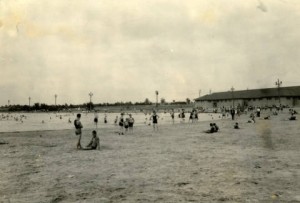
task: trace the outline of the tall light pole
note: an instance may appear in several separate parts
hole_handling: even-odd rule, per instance
[[[10,100],[8,100],[8,106],[10,106]]]
[[[156,108],[158,105],[158,96],[159,92],[157,90],[155,91],[156,97]]]
[[[199,97],[201,97],[201,88],[199,91]]]
[[[57,96],[59,95],[55,94],[54,96],[55,98],[55,107],[57,104]]]
[[[27,98],[29,99],[29,107],[30,105],[31,97]]]
[[[90,99],[90,111],[91,109],[92,99],[93,93],[91,92],[89,93]]]
[[[281,82],[279,79],[275,82],[275,86],[276,85],[278,89],[278,94],[279,104],[281,107],[280,94],[280,88],[282,84],[282,80]]]
[[[235,89],[233,88],[235,87],[231,87],[231,89],[230,89],[232,93],[232,106],[234,109],[234,94],[233,93]]]

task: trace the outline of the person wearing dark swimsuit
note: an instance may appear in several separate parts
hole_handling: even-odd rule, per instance
[[[122,135],[120,134],[124,135],[124,121],[123,114],[122,112],[120,118],[119,122],[120,130],[119,135]]]
[[[158,120],[159,116],[157,115],[155,111],[153,111],[153,116],[152,114],[151,119],[153,124],[153,128],[154,132],[156,130],[158,130],[158,125],[157,127],[158,123]]]

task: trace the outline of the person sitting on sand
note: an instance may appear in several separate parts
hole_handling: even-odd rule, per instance
[[[74,120],[75,130],[76,128],[75,133],[75,134],[79,136],[77,144],[77,149],[81,149],[82,148],[81,144],[81,140],[82,130],[81,130],[83,127],[80,120],[81,116],[81,114],[77,114],[77,118]]]
[[[85,150],[96,150],[96,149],[100,150],[100,140],[98,136],[97,137],[97,133],[94,129],[92,132],[92,134],[93,136],[91,141],[90,142],[84,149]]]
[[[216,132],[216,131],[215,127],[213,123],[210,123],[210,129],[205,131],[205,133],[212,133]]]
[[[239,126],[238,122],[236,122],[234,126],[234,129],[240,129]]]
[[[289,119],[290,120],[296,120],[296,117],[293,113]]]

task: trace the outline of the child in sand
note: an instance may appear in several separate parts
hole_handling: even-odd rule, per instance
[[[97,132],[95,130],[92,132],[93,136],[92,139],[88,145],[87,144],[86,148],[83,149],[85,150],[96,150],[96,149],[100,150],[100,140],[98,136],[97,137]]]

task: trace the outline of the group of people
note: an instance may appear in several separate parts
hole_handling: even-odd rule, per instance
[[[203,132],[208,133],[215,133],[219,131],[219,128],[217,124],[215,123],[210,123],[210,129],[206,131]]]
[[[88,145],[86,147],[82,147],[81,143],[82,131],[83,126],[80,120],[81,118],[81,114],[77,114],[77,116],[75,120],[74,119],[75,133],[78,136],[77,149],[89,150],[93,150],[97,149],[100,150],[100,140],[98,136],[97,135],[97,131],[95,130],[92,131],[92,138]]]
[[[120,130],[119,135],[124,135],[124,133],[129,132],[133,132],[133,128],[135,120],[134,119],[132,116],[132,114],[129,114],[128,117],[124,118],[124,113],[121,113],[120,118],[118,124],[120,126]],[[118,118],[116,117],[115,123],[117,122]]]
[[[97,129],[98,124],[98,120],[99,118],[98,113],[99,112],[95,111],[94,116],[94,123]],[[105,124],[109,122],[107,120],[107,116],[105,113],[104,118],[104,122]]]
[[[12,120],[23,123],[23,119],[27,119],[27,116],[23,115],[17,115],[5,114],[1,114],[0,117],[0,121],[3,120]]]
[[[90,150],[95,149],[100,149],[100,140],[97,135],[97,131],[95,130],[92,131],[92,139],[86,147],[82,147],[81,143],[82,129],[83,127],[80,121],[81,114],[77,114],[77,118],[75,119],[74,123],[76,130],[75,132],[78,137],[77,148],[80,149]],[[133,132],[133,128],[135,121],[131,114],[127,114],[121,113],[120,117],[116,116],[114,123],[120,127],[118,134],[123,135],[129,132]],[[150,116],[149,121],[150,126],[152,122],[153,130],[158,132],[158,126],[159,116],[155,110],[154,110]],[[248,123],[254,123],[256,122],[255,118],[260,116],[261,111],[259,107],[256,110],[250,113],[250,120],[248,120]],[[208,133],[215,133],[219,131],[219,126],[215,123],[210,123],[210,128],[203,132]],[[198,114],[197,110],[193,109],[190,113],[189,119],[193,122],[198,119]],[[291,116],[288,120],[296,120],[295,114],[297,114],[296,110],[290,109],[289,111]],[[178,116],[180,118],[183,120],[185,119],[185,112],[182,108]],[[171,119],[174,124],[175,114],[173,108],[170,113]],[[232,116],[232,120],[235,120],[236,111],[232,108],[230,112]],[[98,115],[96,111],[94,121],[97,128],[98,119]],[[238,122],[235,122],[233,128],[236,129],[240,129]],[[269,115],[262,118],[265,120],[271,119]],[[104,123],[107,123],[107,117],[105,113]]]

